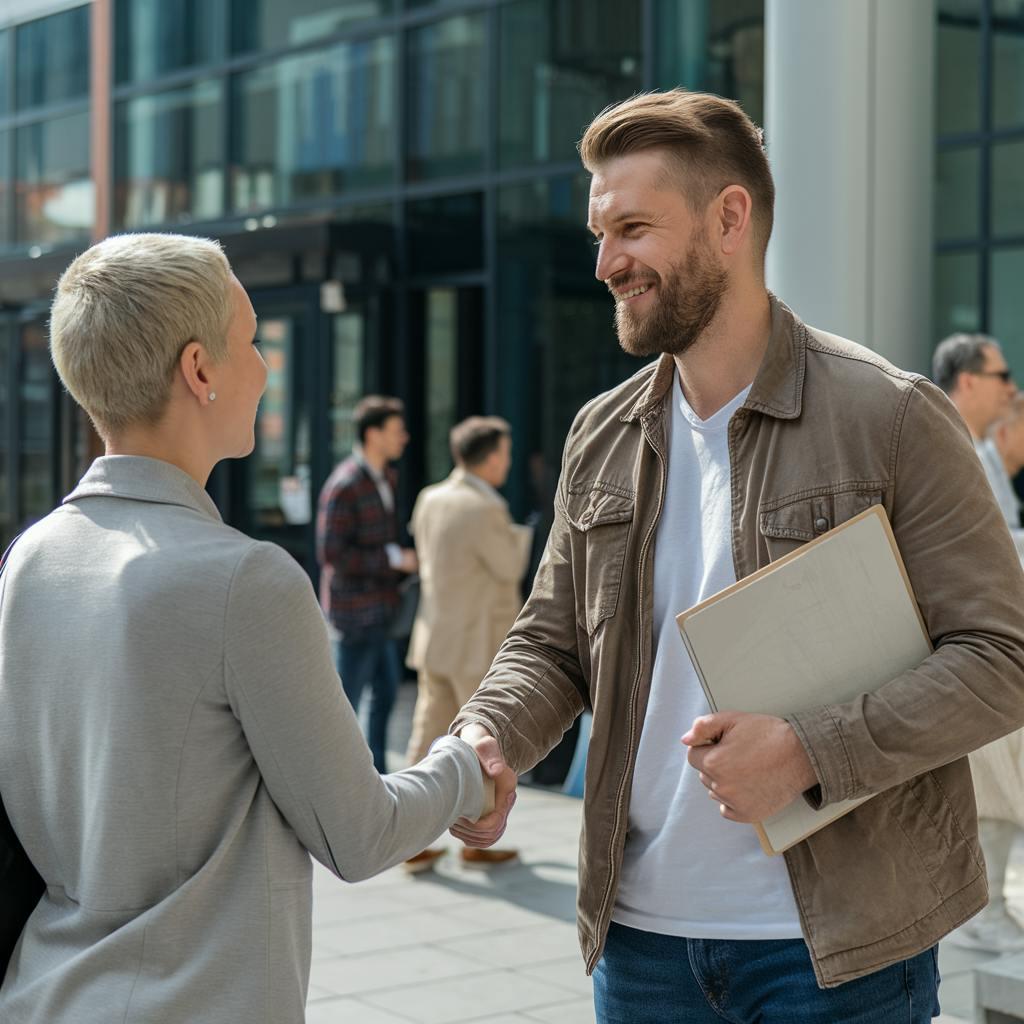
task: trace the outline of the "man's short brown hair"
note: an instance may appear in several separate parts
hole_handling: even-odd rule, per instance
[[[511,437],[511,429],[508,422],[498,417],[489,417],[473,416],[462,421],[451,429],[449,439],[452,456],[455,464],[470,468],[481,464],[498,448],[503,437]]]
[[[761,131],[736,102],[710,94],[676,89],[640,94],[606,108],[593,119],[578,146],[584,167],[592,173],[609,159],[649,150],[662,150],[669,154],[679,171],[674,183],[681,184],[693,211],[700,213],[727,186],[737,184],[747,189],[753,200],[752,219],[763,258],[772,231],[775,190]]]
[[[371,428],[380,428],[391,418],[395,416],[404,417],[405,409],[404,404],[400,399],[388,396],[374,395],[369,395],[362,398],[357,404],[354,410],[353,417],[360,443],[365,443],[366,432]]]

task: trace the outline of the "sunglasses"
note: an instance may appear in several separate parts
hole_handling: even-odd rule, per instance
[[[977,371],[973,374],[977,376],[998,378],[1004,383],[1010,383],[1012,375],[1011,370],[1007,369],[1006,370],[994,371]]]

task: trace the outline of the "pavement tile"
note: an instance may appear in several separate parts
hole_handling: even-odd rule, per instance
[[[351,955],[407,947],[422,947],[428,944],[442,945],[447,941],[491,932],[491,927],[486,918],[459,918],[428,909],[420,909],[403,913],[389,915],[371,920],[362,920],[320,928],[317,933],[318,945],[336,955]]]
[[[306,1012],[306,1024],[410,1024],[410,1018],[392,1014],[357,1000],[342,998],[308,1005]]]
[[[591,998],[555,1005],[528,1012],[532,1020],[554,1024],[594,1024],[594,1006]]]
[[[421,1024],[459,1024],[480,1019],[482,1015],[495,1015],[532,1012],[533,1008],[551,1007],[564,997],[565,991],[511,971],[493,971],[485,973],[452,978],[430,984],[410,986],[365,996],[365,1000],[375,1006],[411,1018]]]
[[[577,950],[572,957],[554,960],[544,964],[537,964],[519,968],[517,973],[556,985],[581,996],[589,998],[592,996],[592,980],[586,973],[585,965],[581,955]]]
[[[471,961],[431,946],[421,946],[405,949],[389,950],[385,953],[313,960],[310,983],[339,995],[352,995],[377,992],[430,980],[455,978],[477,968]]]
[[[573,955],[577,946],[577,933],[575,927],[559,922],[550,921],[537,926],[502,932],[492,932],[485,940],[480,937],[440,942],[439,946],[449,952],[496,967],[513,968],[545,963],[555,959],[566,960]]]

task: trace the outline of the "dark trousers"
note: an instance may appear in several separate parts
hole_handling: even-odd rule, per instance
[[[637,930],[612,922],[604,954],[593,975],[597,1024],[926,1024],[939,1013],[937,947],[832,989],[818,989],[806,945],[801,939],[738,941],[687,939]]]
[[[386,772],[386,758],[387,728],[401,676],[401,670],[395,642],[388,634],[354,640],[339,640],[336,645],[336,663],[344,691],[358,716],[361,698],[365,688],[369,690],[367,741],[371,751],[374,765],[382,775]]]

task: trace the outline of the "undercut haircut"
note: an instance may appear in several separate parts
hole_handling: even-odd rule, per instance
[[[989,347],[1001,352],[1000,344],[993,338],[985,334],[956,333],[945,338],[937,347],[933,355],[932,366],[932,380],[948,395],[955,390],[961,372],[976,373],[981,371],[985,362],[985,349]]]
[[[495,451],[499,448],[502,438],[511,438],[511,429],[508,422],[498,417],[473,416],[463,420],[450,430],[449,440],[452,457],[456,465],[472,468],[481,464]]]
[[[405,409],[404,403],[399,399],[391,396],[369,395],[361,399],[357,404],[353,413],[353,418],[357,431],[360,443],[364,445],[367,431],[372,428],[381,428],[392,416],[404,417]]]
[[[704,213],[709,203],[729,185],[742,185],[752,197],[752,221],[762,263],[773,226],[775,188],[764,145],[763,132],[734,101],[710,94],[676,88],[669,91],[642,93],[606,108],[592,120],[578,146],[583,165],[592,174],[610,159],[648,151],[663,151],[670,159],[670,169],[660,186],[680,188],[695,213]]]
[[[106,439],[133,424],[156,424],[166,409],[182,349],[193,340],[203,345],[213,362],[222,362],[228,355],[227,335],[232,313],[231,268],[219,243],[205,238],[159,233],[114,235],[90,247],[69,265],[58,282],[50,318],[50,354],[61,381]]]

